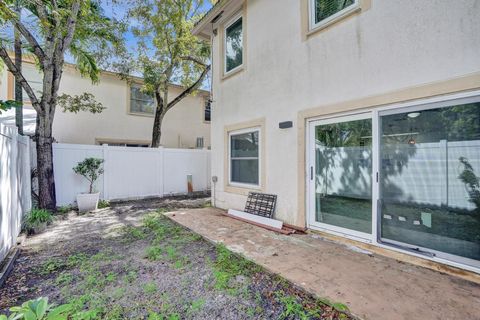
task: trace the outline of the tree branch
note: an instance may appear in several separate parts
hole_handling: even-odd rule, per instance
[[[7,50],[2,46],[0,46],[0,56],[9,70],[18,80],[22,87],[30,98],[33,107],[37,113],[41,113],[41,110],[39,106],[39,102],[33,90],[22,74],[17,68],[9,56]]]
[[[62,44],[61,47],[62,53],[69,47],[74,36],[76,27],[76,23],[78,18],[78,12],[79,14],[81,0],[77,0],[73,4],[72,3],[71,14],[68,19],[67,24],[67,34],[63,40],[61,44]]]
[[[181,56],[180,58],[183,60],[191,61],[195,63],[199,64],[199,65],[204,67],[207,68],[207,64],[202,61],[201,60],[191,56]]]
[[[17,29],[28,42],[32,47],[35,55],[38,57],[39,63],[40,63],[42,67],[46,56],[43,50],[36,39],[30,31],[17,19],[15,19],[14,24]]]
[[[185,90],[169,103],[167,105],[165,112],[169,110],[175,105],[198,88],[209,71],[211,67],[212,66],[208,65],[201,74],[197,80],[197,81],[187,88]]]

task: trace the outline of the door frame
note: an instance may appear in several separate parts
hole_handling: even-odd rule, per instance
[[[315,127],[320,125],[370,119],[372,122],[372,162],[374,161],[373,150],[375,135],[374,137],[372,111],[361,111],[361,112],[331,115],[326,117],[314,118],[308,120],[307,130],[307,168],[308,172],[307,179],[307,227],[328,232],[348,238],[364,242],[373,243],[373,232],[376,221],[374,223],[372,214],[372,234],[362,232],[338,226],[331,225],[326,223],[318,222],[315,219],[315,204],[316,202],[315,187],[316,189],[314,176],[316,163],[315,134]],[[372,208],[374,208],[373,195],[373,179],[372,182]],[[373,163],[372,164],[372,173],[374,168]]]
[[[469,90],[464,92],[453,93],[389,104],[378,105],[347,112],[332,113],[321,116],[306,119],[305,134],[305,177],[305,188],[306,192],[305,201],[305,211],[307,227],[316,230],[366,243],[370,243],[377,247],[440,263],[480,274],[480,266],[477,266],[477,260],[472,264],[470,259],[425,248],[430,252],[417,252],[407,245],[393,241],[384,242],[381,238],[380,202],[379,170],[380,158],[380,131],[379,123],[380,115],[384,115],[397,113],[401,110],[416,111],[445,106],[454,101],[464,99],[468,101],[480,101],[480,90]],[[348,229],[326,225],[322,226],[311,223],[311,219],[315,220],[315,207],[312,208],[312,200],[315,196],[310,177],[311,164],[312,144],[311,134],[312,128],[311,123],[321,120],[335,122],[334,119],[371,113],[372,125],[372,234],[365,237],[365,234],[357,234]]]

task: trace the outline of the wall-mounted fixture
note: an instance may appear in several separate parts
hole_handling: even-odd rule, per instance
[[[285,122],[280,122],[279,124],[279,128],[282,129],[292,128],[293,126],[293,122],[291,121],[283,121]]]

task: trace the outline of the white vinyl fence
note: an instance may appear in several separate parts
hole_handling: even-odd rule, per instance
[[[187,175],[192,175],[193,185],[193,191],[206,191],[210,189],[210,150],[204,150],[156,148],[158,149],[109,146],[105,145],[101,146],[69,144],[54,144],[53,152],[54,156],[54,168],[57,202],[58,206],[73,204],[76,200],[76,194],[88,192],[88,182],[82,177],[74,173],[72,169],[79,162],[88,157],[104,159],[104,174],[100,177],[95,186],[101,198],[106,200],[129,199],[187,193]]]
[[[20,136],[17,132],[17,128],[0,124],[0,225],[0,262],[4,259],[10,249],[15,243],[17,237],[21,230],[21,226],[23,215],[31,209],[31,180],[30,157],[30,142],[28,137]]]
[[[480,140],[451,142],[443,140],[437,143],[418,143],[414,145],[405,144],[382,148],[382,173],[387,174],[384,183],[390,186],[383,193],[384,198],[399,201],[441,206],[448,206],[463,209],[475,209],[474,204],[470,202],[466,186],[458,177],[465,168],[459,160],[462,156],[467,159],[477,176],[480,176]],[[317,181],[318,191],[330,194],[361,198],[371,198],[371,160],[371,148],[365,147],[325,148],[317,145],[318,161],[323,170]]]

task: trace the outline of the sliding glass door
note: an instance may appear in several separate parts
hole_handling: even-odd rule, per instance
[[[379,123],[380,127],[380,178],[379,182],[380,198],[381,239],[385,242],[405,247],[428,255],[442,257],[477,266],[480,258],[480,104],[458,101],[436,106],[391,111],[380,113]]]
[[[480,269],[480,96],[392,108],[387,107],[366,113],[328,118],[310,121],[308,128],[308,164],[306,173],[308,177],[308,219],[309,227],[399,248],[430,257],[437,257]]]
[[[310,174],[310,188],[314,193],[312,199],[311,208],[314,213],[311,217],[311,224],[318,227],[327,229],[358,237],[368,237],[372,230],[372,122],[370,113],[364,114],[316,121],[311,123],[310,128],[310,157],[311,161]]]

